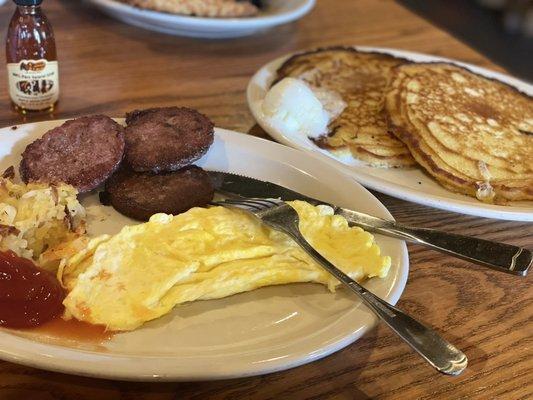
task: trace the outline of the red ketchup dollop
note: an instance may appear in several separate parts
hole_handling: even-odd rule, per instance
[[[12,251],[0,252],[0,326],[12,328],[30,328],[38,326],[60,315],[63,311],[63,300],[65,296],[64,291],[57,279],[50,273],[37,267],[31,260],[19,257]]]

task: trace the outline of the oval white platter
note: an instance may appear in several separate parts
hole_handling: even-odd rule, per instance
[[[314,7],[316,0],[272,0],[267,3],[265,10],[260,11],[259,15],[253,17],[233,18],[207,18],[172,14],[138,8],[115,0],[85,0],[97,7],[105,13],[123,22],[150,30],[173,35],[202,38],[219,39],[240,37],[257,33],[279,25],[289,23],[302,17]]]
[[[352,295],[339,288],[334,295],[318,284],[293,284],[265,288],[219,300],[201,301],[176,307],[171,314],[146,324],[136,331],[118,334],[100,347],[92,348],[85,343],[36,333],[0,329],[0,359],[40,368],[74,374],[125,380],[157,380],[180,381],[221,379],[262,374],[294,367],[323,357],[344,347],[358,339],[376,323],[376,318]],[[222,129],[216,129],[215,141],[209,152],[197,163],[206,169],[233,172],[277,183],[311,196],[391,220],[391,214],[373,195],[338,169],[302,152],[269,141]],[[370,279],[365,286],[382,298],[393,304],[397,302],[405,286],[408,273],[408,255],[404,242],[376,235],[376,239],[385,254],[392,256],[392,267],[387,279]],[[11,165],[18,166],[21,153],[28,144],[64,121],[49,121],[0,129],[0,172]],[[136,223],[115,212],[113,208],[100,205],[97,192],[93,192],[80,199],[89,212],[88,224],[89,234],[116,233],[123,225]]]
[[[298,138],[286,136],[266,123],[261,110],[261,103],[276,76],[276,72],[279,66],[293,54],[279,58],[267,64],[257,71],[248,84],[247,93],[247,98],[250,109],[259,125],[277,141],[297,149],[316,155],[325,161],[348,173],[359,182],[367,187],[401,199],[450,211],[484,217],[508,220],[533,221],[533,201],[514,202],[507,206],[486,204],[481,202],[474,198],[452,192],[444,188],[418,168],[408,169],[389,169],[369,167],[351,158],[339,158],[324,150],[319,148],[306,137]],[[451,62],[468,68],[475,72],[501,81],[514,86],[528,95],[533,95],[533,85],[507,75],[469,64],[445,58],[395,49],[357,46],[359,51],[374,51],[386,53],[399,57],[418,62],[433,62],[438,61]]]

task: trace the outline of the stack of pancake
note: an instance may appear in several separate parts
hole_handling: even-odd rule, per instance
[[[506,84],[478,75],[464,68],[444,63],[415,63],[384,54],[335,47],[299,54],[287,60],[278,70],[278,80],[288,76],[304,80],[311,88],[327,89],[338,93],[347,105],[343,112],[329,124],[328,133],[314,142],[338,156],[348,155],[369,165],[379,167],[408,167],[417,164],[447,189],[475,197],[483,202],[503,204],[510,200],[533,200],[533,102],[531,97]]]

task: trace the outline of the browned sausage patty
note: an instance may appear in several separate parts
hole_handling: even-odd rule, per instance
[[[206,116],[192,109],[186,108],[168,107],[133,111],[126,115],[126,161],[133,170],[140,172],[154,172],[175,171],[194,162],[206,153],[213,141],[214,131],[214,125]]]
[[[119,212],[133,219],[144,221],[148,220],[152,215],[157,213],[178,214],[184,212],[193,207],[206,205],[213,199],[214,191],[208,175],[204,170],[196,166],[190,166],[177,171],[158,174],[136,172],[122,168],[113,175],[106,183],[106,194],[111,205]]]
[[[35,181],[40,181],[48,183],[67,183],[77,188],[79,192],[86,192],[95,188],[106,180],[117,168],[123,157],[125,145],[123,128],[109,117],[102,115],[95,115],[70,120],[61,125],[49,131],[41,138],[28,145],[22,154],[22,159],[20,165],[20,173],[24,182]]]

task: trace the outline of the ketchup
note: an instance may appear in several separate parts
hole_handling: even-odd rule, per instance
[[[37,267],[31,260],[19,257],[12,251],[0,252],[0,326],[11,328],[29,328],[38,326],[62,314],[64,308],[62,304],[65,295],[62,287],[55,277],[50,273]]]

